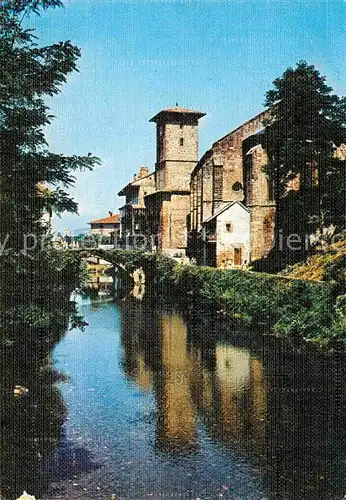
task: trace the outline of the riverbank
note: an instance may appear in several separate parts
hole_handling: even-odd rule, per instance
[[[289,279],[274,275],[236,270],[225,270],[172,263],[158,261],[156,283],[164,297],[168,297],[179,303],[180,307],[196,310],[202,313],[209,312],[235,319],[240,319],[250,324],[258,324],[271,328],[274,333],[294,337],[299,337],[322,344],[330,344],[345,340],[345,316],[342,311],[342,305],[335,295],[335,286],[331,283],[321,283],[295,279]]]
[[[146,275],[146,296],[158,301],[173,304],[185,312],[194,311],[200,314],[219,315],[226,318],[240,320],[248,324],[263,325],[265,329],[269,328],[276,334],[306,339],[310,342],[315,342],[322,346],[342,345],[346,339],[346,323],[345,288],[343,283],[335,279],[322,282],[264,273],[230,269],[219,269],[180,263],[159,253],[149,253],[137,251],[113,250],[107,252],[95,250],[101,256],[115,265],[121,265],[130,273],[141,267]]]
[[[322,282],[286,277],[277,275],[236,270],[218,269],[179,263],[163,255],[129,251],[128,252],[115,250],[114,256],[130,269],[141,266],[148,277],[148,287],[147,294],[166,302],[172,302],[182,310],[222,315],[231,319],[240,319],[249,324],[259,324],[272,329],[274,333],[292,337],[299,337],[318,344],[331,346],[346,341],[346,312],[342,284],[335,281]]]
[[[12,295],[2,301],[0,315],[2,330],[0,342],[0,375],[1,379],[0,398],[1,431],[0,444],[1,454],[0,477],[0,498],[11,499],[20,497],[24,490],[33,494],[38,498],[42,498],[50,480],[42,470],[43,462],[54,453],[60,442],[62,425],[66,417],[66,409],[57,384],[65,378],[53,368],[52,350],[65,335],[70,325],[83,328],[84,321],[74,302],[70,300],[71,293],[79,288],[85,276],[80,260],[77,256],[49,249],[33,262],[25,261],[25,265],[17,275],[17,282],[13,278],[12,268],[7,264],[2,267],[2,272],[7,278],[4,288],[13,283]],[[25,272],[29,267],[31,274]]]

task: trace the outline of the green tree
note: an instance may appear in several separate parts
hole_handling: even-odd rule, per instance
[[[45,97],[57,94],[71,72],[76,71],[80,50],[69,41],[60,42],[47,46],[39,47],[33,30],[25,28],[29,14],[38,14],[46,9],[63,6],[61,0],[3,0],[0,9],[0,203],[0,239],[1,247],[0,258],[1,274],[0,309],[2,326],[8,330],[17,311],[21,311],[18,317],[24,318],[22,327],[31,330],[44,329],[58,311],[58,306],[63,296],[78,283],[77,261],[54,251],[47,238],[48,225],[43,223],[42,216],[53,208],[59,212],[67,211],[77,212],[77,203],[68,195],[67,190],[75,182],[74,171],[92,168],[99,160],[89,153],[85,156],[67,156],[50,151],[44,135],[44,128],[51,123],[52,117],[44,101]]]
[[[273,82],[273,88],[266,93],[265,105],[269,111],[269,118],[265,121],[266,129],[264,136],[265,146],[268,152],[269,162],[265,169],[272,178],[277,206],[277,229],[287,230],[287,225],[292,225],[289,232],[296,231],[303,233],[312,232],[334,223],[340,231],[344,226],[346,185],[345,180],[345,162],[335,158],[336,148],[346,141],[346,99],[338,97],[327,84],[325,79],[313,65],[309,65],[304,61],[300,61],[295,68],[289,68]],[[287,197],[287,184],[299,175],[300,181],[300,190]],[[300,217],[292,217],[292,211]]]

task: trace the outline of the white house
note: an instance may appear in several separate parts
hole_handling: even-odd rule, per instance
[[[226,267],[233,268],[242,267],[248,264],[250,260],[250,210],[237,200],[226,204],[203,222],[202,236],[203,244],[203,264],[215,267]]]

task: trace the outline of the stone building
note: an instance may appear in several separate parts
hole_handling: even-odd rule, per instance
[[[160,249],[169,255],[185,255],[187,244],[187,228],[186,223],[190,208],[190,184],[191,174],[198,160],[198,120],[205,115],[201,112],[180,108],[170,108],[159,112],[150,121],[156,123],[157,151],[157,156],[155,168],[155,191],[145,196],[145,205],[147,209],[147,219],[149,223],[148,235],[153,242],[153,246]]]
[[[244,203],[249,209],[251,214],[250,231],[250,260],[253,261],[267,256],[273,244],[275,227],[275,213],[274,188],[272,180],[263,172],[263,168],[268,162],[267,153],[260,143],[260,132],[247,138],[243,142],[243,150],[244,158],[243,162],[244,196]]]
[[[127,184],[117,195],[125,197],[125,204],[120,208],[121,226],[121,242],[123,246],[130,247],[141,246],[147,243],[142,241],[144,236],[148,233],[148,218],[146,212],[145,201],[145,196],[151,193],[155,190],[155,173],[149,173],[149,169],[142,166],[139,170],[138,174],[135,174],[132,181]]]
[[[96,235],[108,237],[115,236],[120,232],[120,214],[113,214],[110,210],[108,217],[101,218],[99,219],[95,219],[89,222],[90,226],[90,231],[92,235]]]
[[[269,252],[274,232],[275,205],[273,200],[272,183],[266,174],[261,170],[267,159],[265,152],[260,144],[260,132],[263,127],[262,123],[266,116],[265,110],[240,126],[213,144],[210,150],[205,153],[192,172],[191,179],[190,213],[188,217],[189,242],[188,251],[189,256],[196,258],[197,262],[203,264],[210,262],[220,265],[226,261],[232,266],[243,265],[251,260],[263,257]],[[223,211],[226,206],[228,211],[236,210],[241,206],[249,215],[249,221],[247,216],[243,217],[244,225],[243,229],[237,222],[237,234],[233,236],[243,243],[239,246],[235,245],[237,241],[233,240],[234,245],[228,246],[221,242],[231,239],[227,233],[232,224],[222,220],[229,215]],[[212,241],[213,233],[207,230],[213,224],[217,224],[219,228],[217,236],[220,243],[215,245],[214,251]],[[234,202],[242,202],[243,204],[233,205]],[[240,237],[242,230],[244,234]]]
[[[272,180],[262,169],[269,162],[265,146],[265,130],[262,124],[268,116],[268,111],[263,111],[215,142],[209,150],[198,161],[198,121],[206,114],[196,111],[176,107],[161,111],[149,121],[156,123],[156,160],[154,173],[142,166],[138,175],[118,193],[127,199],[121,210],[122,241],[126,247],[140,246],[150,249],[159,249],[168,255],[178,257],[187,255],[191,258],[195,258],[198,264],[217,266],[238,267],[268,256],[274,242],[276,209],[274,198],[274,188]],[[306,170],[297,175],[292,174],[288,179],[285,200],[293,198],[295,193],[304,187],[313,188],[319,184],[318,164],[306,164]],[[346,160],[346,145],[335,146],[335,159]],[[139,234],[144,238],[142,245]]]
[[[250,259],[250,210],[239,201],[235,201],[225,205],[211,216],[204,220],[202,224],[203,258],[203,263],[212,267],[240,267],[248,264]]]

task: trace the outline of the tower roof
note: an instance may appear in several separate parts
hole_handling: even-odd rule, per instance
[[[162,110],[149,120],[151,122],[160,122],[160,121],[169,119],[171,117],[178,117],[178,115],[182,115],[182,117],[187,118],[191,117],[189,118],[197,119],[197,120],[202,117],[205,116],[205,113],[179,107],[175,107],[173,108],[169,108]]]

